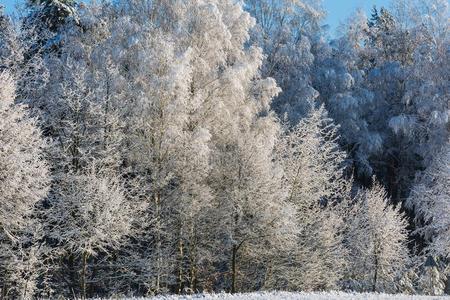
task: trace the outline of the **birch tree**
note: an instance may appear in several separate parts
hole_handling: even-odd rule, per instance
[[[66,257],[70,260],[80,260],[79,290],[82,297],[86,298],[88,292],[89,268],[89,261],[91,257],[95,257],[102,253],[110,254],[112,250],[119,248],[120,244],[124,237],[130,230],[131,209],[126,197],[124,189],[118,177],[114,177],[104,171],[92,169],[83,174],[69,174],[59,181],[57,192],[53,193],[50,200],[52,206],[47,212],[47,229],[49,237],[58,243],[55,250],[60,257]]]
[[[0,77],[0,181],[0,243],[0,281],[2,297],[21,297],[28,298],[32,297],[35,283],[33,275],[35,263],[30,243],[33,239],[32,218],[35,205],[48,194],[50,179],[48,166],[44,159],[44,149],[47,145],[43,139],[34,119],[30,118],[24,106],[15,105],[15,84],[13,78],[7,72],[1,72]]]
[[[48,240],[49,249],[43,258],[49,266],[47,275],[50,279],[50,283],[58,293],[67,294],[75,292],[84,298],[89,293],[87,282],[92,262],[102,259],[106,260],[118,247],[116,242],[128,233],[131,210],[121,179],[120,160],[121,154],[120,149],[123,133],[115,104],[116,97],[111,96],[113,88],[109,89],[97,82],[103,72],[95,68],[99,63],[96,59],[90,39],[95,37],[95,32],[83,35],[76,26],[70,27],[60,37],[63,42],[58,54],[48,54],[45,58],[45,63],[50,73],[49,81],[41,91],[35,93],[32,103],[46,133],[53,138],[53,143],[47,154],[51,158],[53,179],[51,193],[47,204],[44,208],[43,217],[45,225],[45,235]],[[68,285],[57,285],[63,279]],[[79,267],[80,271],[78,276],[76,271]],[[105,81],[106,86],[112,81]],[[99,225],[105,222],[105,227]],[[71,243],[77,243],[77,248]],[[108,195],[108,188],[112,194]]]

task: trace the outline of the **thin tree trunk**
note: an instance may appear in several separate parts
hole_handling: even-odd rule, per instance
[[[159,193],[157,193],[155,197],[156,215],[156,228],[157,232],[156,235],[156,248],[157,246],[156,252],[157,256],[156,263],[157,274],[156,279],[156,293],[160,293],[161,283],[161,247],[162,249],[161,235],[160,206],[160,202]]]
[[[0,297],[1,295],[0,299],[7,299],[7,291],[8,287],[7,287],[6,283],[2,283],[4,284],[0,287],[1,288],[0,291],[1,292]]]
[[[376,292],[377,279],[378,275],[378,257],[375,248],[374,259],[374,267],[375,265],[374,276],[373,281],[372,292]]]
[[[272,261],[270,260],[267,264],[266,272],[265,272],[264,276],[264,280],[262,286],[262,288],[265,288],[267,285],[267,283],[270,279],[272,275]]]
[[[197,289],[197,287],[196,280],[197,282],[196,275],[196,268],[195,264],[192,259],[191,261],[190,272],[190,288],[192,293],[195,293]]]
[[[236,262],[237,246],[235,245],[233,245],[232,252],[232,281],[231,292],[232,294],[236,293],[236,271],[237,273],[236,266]]]
[[[86,299],[86,293],[87,287],[86,289],[87,283],[86,285],[87,267],[87,261],[88,255],[85,251],[85,253],[83,253],[82,272],[81,284],[82,294],[82,298],[85,299]]]
[[[183,266],[184,256],[184,252],[183,237],[182,239],[183,233],[183,227],[180,223],[180,232],[178,249],[179,251],[179,256],[178,279],[179,283],[178,290],[178,294],[182,294],[183,292],[184,287],[183,272],[184,274]]]
[[[196,264],[196,256],[197,242],[195,234],[194,226],[192,224],[190,227],[190,246],[189,250],[190,274],[190,288],[192,293],[195,293],[197,289],[196,282],[197,280],[196,275],[197,271]]]
[[[110,129],[107,124],[108,122],[109,111],[110,99],[110,88],[109,79],[110,78],[106,79],[106,93],[104,117],[104,125],[103,123],[104,129],[104,140],[103,149],[105,150],[107,149],[108,137]]]

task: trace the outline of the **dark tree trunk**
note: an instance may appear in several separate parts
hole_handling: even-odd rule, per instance
[[[236,258],[238,247],[235,245],[233,245],[232,252],[232,279],[231,292],[232,294],[236,293],[236,272],[237,274],[236,265]]]

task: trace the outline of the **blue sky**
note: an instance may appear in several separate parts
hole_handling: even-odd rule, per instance
[[[370,15],[370,11],[375,4],[378,8],[383,6],[389,8],[391,1],[389,0],[323,0],[324,6],[328,14],[326,24],[327,22],[330,26],[331,33],[333,33],[341,21],[343,21],[357,9],[361,8],[365,11],[367,15]]]
[[[364,9],[368,13],[369,13],[374,4],[378,7],[384,6],[388,7],[391,0],[323,0],[324,6],[328,12],[328,16],[326,21],[330,26],[331,33],[334,33],[335,29],[339,24],[339,22],[345,20],[355,9],[360,8]],[[15,4],[22,0],[0,0],[0,3],[6,6],[7,12],[13,12]]]
[[[14,6],[17,1],[15,0],[0,0],[0,5],[4,6],[5,8],[6,6],[6,11],[9,13],[13,11],[14,10]]]

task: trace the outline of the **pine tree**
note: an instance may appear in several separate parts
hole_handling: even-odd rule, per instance
[[[76,12],[76,1],[72,0],[28,0],[27,5],[32,11],[30,18],[34,19],[34,21],[38,26],[42,26],[48,29],[53,32],[56,32],[59,28],[65,24],[66,20],[70,17],[77,19]]]
[[[368,22],[367,23],[370,28],[375,27],[379,22],[380,17],[377,9],[374,5],[371,11],[371,16]]]

